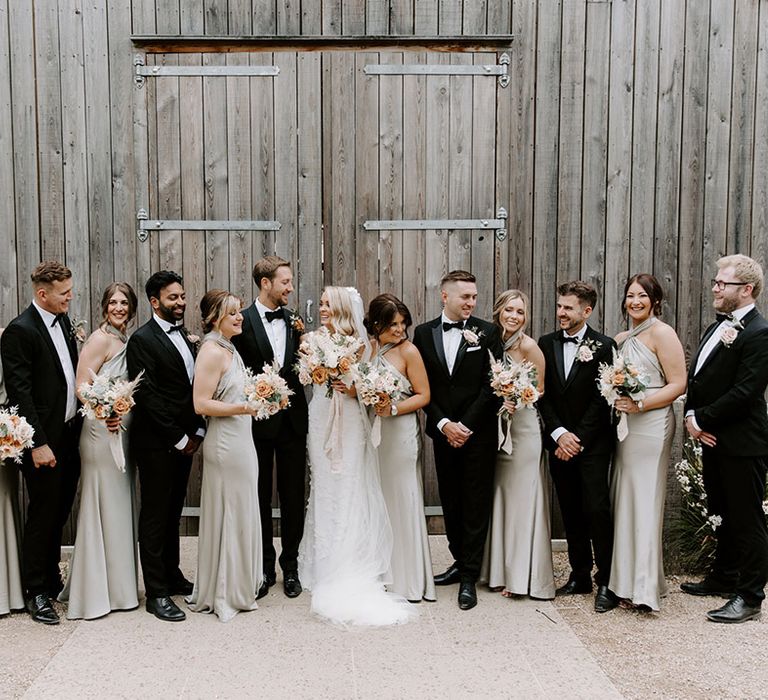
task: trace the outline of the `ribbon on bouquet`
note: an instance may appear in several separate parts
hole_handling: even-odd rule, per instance
[[[507,455],[512,455],[511,417],[506,411],[502,409],[498,416],[498,449],[504,451]]]
[[[109,431],[109,446],[114,461],[119,471],[125,472],[125,458],[122,439],[121,430],[116,431],[118,432],[113,432]]]
[[[618,417],[619,415],[617,426],[616,433],[617,431],[617,437],[620,442],[623,442],[629,434],[627,414],[621,411],[617,411]]]
[[[343,457],[342,432],[343,416],[343,410],[341,396],[338,392],[334,391],[331,400],[331,404],[328,418],[326,426],[323,445],[324,451],[330,462],[330,472],[337,474],[342,473]]]
[[[372,423],[370,436],[372,444],[374,448],[378,448],[381,442],[381,418],[379,415],[375,415]]]

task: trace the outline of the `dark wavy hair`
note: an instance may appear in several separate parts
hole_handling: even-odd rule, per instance
[[[162,270],[157,272],[150,276],[145,285],[145,291],[148,299],[154,298],[159,299],[161,290],[175,283],[183,285],[183,281],[181,276],[175,272],[166,270]]]
[[[564,283],[557,287],[557,292],[558,296],[568,296],[572,295],[577,297],[582,307],[588,306],[594,309],[597,303],[597,292],[593,285],[585,281],[577,280]]]
[[[406,327],[406,338],[407,336],[407,330],[412,324],[412,318],[409,310],[405,304],[397,297],[388,293],[377,295],[369,304],[368,311],[364,321],[365,328],[371,336],[378,338],[384,330],[392,324],[397,313],[402,314]]]
[[[651,273],[639,273],[630,277],[627,281],[624,288],[623,299],[625,300],[630,286],[635,283],[642,287],[650,299],[652,312],[656,316],[660,316],[662,307],[663,296],[663,290],[657,279]],[[622,314],[626,320],[628,316],[625,303],[622,303]]]

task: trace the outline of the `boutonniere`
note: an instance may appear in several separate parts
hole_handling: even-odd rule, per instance
[[[729,348],[736,339],[740,331],[744,329],[743,324],[738,320],[734,320],[731,326],[724,327],[722,331],[720,340],[726,348]]]
[[[182,330],[188,342],[195,347],[196,351],[199,347],[201,340],[199,336],[195,334],[190,333],[184,326]]]
[[[475,346],[479,344],[480,338],[484,336],[484,332],[479,330],[476,326],[469,328],[465,327],[462,331],[462,336],[469,346]]]
[[[70,333],[71,337],[79,343],[84,343],[87,337],[87,333],[86,329],[87,325],[87,321],[80,319],[72,319]]]
[[[603,344],[599,341],[584,338],[578,345],[575,359],[582,363],[588,363],[592,361],[596,352]]]
[[[289,311],[289,321],[291,328],[299,333],[303,333],[305,330],[305,325],[303,320],[299,314],[296,310]]]

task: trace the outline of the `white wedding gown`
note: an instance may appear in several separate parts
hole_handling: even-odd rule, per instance
[[[341,625],[391,625],[405,622],[415,614],[412,608],[401,596],[386,592],[384,577],[389,567],[392,549],[392,535],[380,483],[376,455],[370,441],[368,420],[358,400],[336,392],[329,400],[324,386],[315,387],[309,407],[308,451],[310,463],[311,483],[306,523],[299,553],[299,573],[303,586],[311,592],[311,611],[318,615]]]

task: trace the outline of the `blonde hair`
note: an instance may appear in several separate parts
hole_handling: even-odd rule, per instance
[[[716,263],[718,270],[727,267],[733,267],[735,275],[740,282],[752,285],[752,298],[756,300],[762,290],[764,277],[762,268],[758,262],[748,256],[741,254],[735,254],[722,257]]]
[[[242,302],[240,298],[225,290],[214,289],[207,292],[200,302],[203,330],[207,333],[211,332],[216,324],[220,323],[223,318],[233,310],[239,311],[242,307]]]
[[[520,330],[523,331],[528,327],[529,319],[529,299],[527,295],[520,290],[514,289],[509,289],[499,294],[494,303],[493,310],[493,323],[498,326],[504,338],[505,331],[500,321],[500,314],[510,301],[517,299],[521,299],[523,303],[525,319]]]
[[[356,336],[357,334],[355,329],[353,317],[354,315],[350,293],[345,287],[331,286],[326,286],[323,291],[327,296],[330,310],[331,322],[334,331],[342,334]]]

